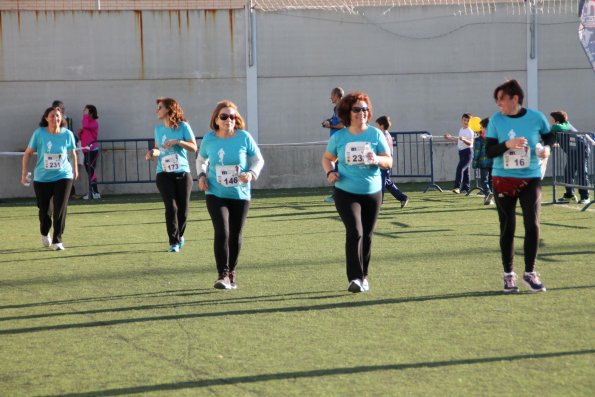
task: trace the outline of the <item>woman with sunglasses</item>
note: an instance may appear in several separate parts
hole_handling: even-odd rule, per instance
[[[154,128],[155,147],[147,152],[146,156],[147,160],[157,159],[156,174],[156,184],[164,202],[165,210],[166,225],[169,241],[168,252],[178,252],[184,245],[184,234],[187,222],[190,197],[193,182],[187,155],[187,151],[196,152],[197,146],[194,134],[184,115],[183,110],[176,100],[169,98],[158,98],[156,102],[157,106],[156,113],[157,117],[162,123]]]
[[[37,161],[34,170],[34,181],[33,185],[37,203],[42,244],[46,247],[51,247],[55,250],[60,251],[65,249],[61,238],[64,230],[67,212],[68,201],[74,180],[78,179],[78,166],[74,134],[64,126],[67,125],[62,112],[59,107],[51,107],[46,109],[37,129],[34,132],[24,153],[22,160],[22,176],[21,181],[25,186],[29,183],[27,170],[29,159],[36,151]],[[68,159],[69,152],[72,156],[74,167],[70,164]],[[53,223],[53,237],[49,234]]]
[[[226,99],[217,104],[212,114],[210,125],[212,131],[205,135],[202,141],[196,162],[199,190],[206,192],[206,203],[214,228],[214,252],[218,276],[213,288],[229,290],[237,288],[235,270],[237,266],[242,240],[242,231],[249,207],[251,197],[250,182],[257,179],[264,164],[260,150],[249,132],[245,131],[245,123],[234,103]]]
[[[337,113],[346,127],[338,131],[330,138],[322,160],[322,165],[327,177],[329,184],[334,184],[335,206],[345,226],[346,232],[346,267],[349,284],[348,291],[355,293],[369,291],[368,270],[371,255],[372,236],[382,200],[382,183],[380,169],[392,169],[392,159],[388,145],[382,131],[367,124],[372,117],[372,104],[370,98],[364,92],[353,92],[344,97],[338,105]],[[340,164],[339,172],[336,171],[335,164],[338,160]]]

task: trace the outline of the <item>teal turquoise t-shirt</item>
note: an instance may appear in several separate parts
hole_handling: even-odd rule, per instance
[[[521,178],[541,178],[541,171],[539,159],[535,151],[536,146],[540,141],[540,135],[544,135],[550,133],[550,125],[543,113],[530,109],[526,109],[526,113],[520,117],[510,117],[498,112],[491,116],[486,134],[486,138],[497,139],[500,144],[510,139],[521,137],[526,137],[528,145],[525,149],[513,150],[509,150],[502,155],[494,158],[493,165],[493,176]]]
[[[209,187],[206,193],[222,198],[251,200],[250,183],[242,183],[238,180],[239,174],[249,171],[249,159],[259,154],[260,150],[249,132],[242,130],[236,130],[236,134],[228,138],[220,138],[212,131],[205,135],[200,146],[199,155],[204,158],[209,160],[207,179]]]
[[[156,173],[167,172],[176,172],[174,173],[190,172],[187,150],[178,145],[175,145],[166,150],[163,146],[164,142],[173,139],[178,139],[184,141],[188,141],[194,138],[194,134],[190,126],[187,122],[181,122],[178,128],[174,129],[166,127],[162,124],[155,127],[154,133],[155,143],[161,153],[157,162]]]
[[[390,149],[382,131],[373,126],[369,126],[366,130],[360,134],[351,134],[346,127],[331,135],[326,150],[330,153],[338,158],[339,164],[339,175],[340,179],[335,184],[336,188],[355,194],[372,194],[381,190],[382,186],[380,168],[376,165],[365,165],[364,160],[366,151],[371,149],[376,155],[383,154],[390,154]]]
[[[60,132],[53,134],[49,132],[46,127],[39,127],[34,132],[29,142],[28,147],[37,152],[37,161],[34,172],[34,181],[39,182],[54,182],[63,179],[73,179],[73,172],[72,167],[68,159],[68,153],[76,148],[73,132],[65,128],[61,128]]]

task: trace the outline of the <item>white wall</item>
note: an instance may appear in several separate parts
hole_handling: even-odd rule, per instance
[[[427,130],[436,135],[457,130],[463,111],[486,117],[497,110],[492,99],[493,89],[507,78],[516,78],[526,85],[526,15],[512,15],[502,12],[485,15],[454,16],[457,7],[397,7],[384,14],[385,8],[362,9],[358,15],[327,11],[257,12],[259,142],[267,144],[326,140],[329,132],[319,127],[322,120],[331,116],[330,90],[336,86],[367,92],[373,100],[376,115],[391,114],[395,130]],[[207,131],[211,112],[217,100],[228,98],[239,104],[240,112],[246,115],[245,31],[243,10],[199,11],[29,12],[1,12],[0,49],[0,152],[24,149],[45,108],[55,99],[63,100],[78,129],[83,107],[89,103],[99,107],[101,139],[150,137],[155,124],[154,101],[157,96],[172,96],[180,101],[197,136]],[[577,17],[572,14],[539,15],[539,102],[541,111],[567,110],[575,127],[585,130],[594,130],[595,77],[577,40]],[[319,163],[312,165],[312,177],[284,178],[279,167],[267,168],[257,186],[261,188],[283,186],[314,186],[324,184],[317,173]],[[18,184],[19,161],[0,160],[4,172],[0,173],[0,198],[24,195]],[[301,164],[312,160],[311,153],[295,146],[282,150],[266,150],[272,156],[282,156],[269,161],[269,166],[290,157]],[[445,178],[452,173],[450,164],[437,164],[436,169],[446,168]],[[115,188],[136,191],[139,186],[129,185]]]

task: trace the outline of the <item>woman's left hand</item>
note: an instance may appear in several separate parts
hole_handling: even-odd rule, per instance
[[[542,159],[546,159],[550,156],[551,152],[551,149],[549,145],[545,145],[542,150],[537,153],[537,156]]]
[[[248,183],[252,181],[252,173],[250,172],[245,172],[240,174],[239,179],[242,183]]]
[[[178,139],[172,139],[163,143],[163,147],[168,149],[178,144],[179,144],[180,140]]]

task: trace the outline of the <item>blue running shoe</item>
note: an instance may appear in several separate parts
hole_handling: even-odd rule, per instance
[[[177,244],[173,244],[175,245],[170,245],[169,249],[168,247],[168,252],[175,252],[175,253],[179,252],[179,245]]]
[[[525,272],[523,278],[523,283],[533,292],[545,292],[546,290],[545,286],[544,286],[539,277],[538,273],[534,271],[535,272]]]
[[[178,245],[180,250],[182,249],[185,243],[185,241],[184,237],[181,237]]]

